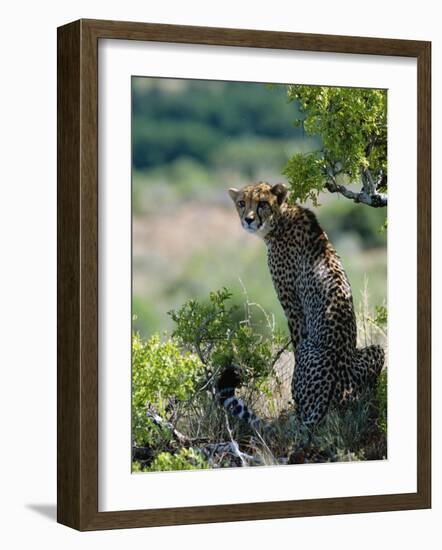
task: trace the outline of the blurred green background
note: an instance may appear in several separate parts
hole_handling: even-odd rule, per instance
[[[273,316],[277,326],[286,331],[285,316],[277,299],[268,270],[264,243],[242,229],[227,190],[260,180],[276,183],[283,180],[281,170],[292,154],[316,150],[320,145],[320,139],[305,134],[293,125],[297,112],[296,104],[287,102],[286,86],[254,83],[160,79],[132,77],[133,227],[133,300],[134,328],[147,337],[156,332],[171,331],[172,324],[167,312],[191,298],[205,298],[210,291],[226,286],[232,290],[237,303],[243,303],[245,290],[250,301],[258,303]],[[367,287],[370,310],[386,301],[387,283],[386,233],[381,231],[387,210],[357,205],[338,195],[321,194],[319,208],[312,208],[340,255],[352,286],[357,311]],[[256,307],[257,318],[262,314]]]

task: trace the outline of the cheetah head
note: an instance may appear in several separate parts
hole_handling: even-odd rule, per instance
[[[287,195],[287,190],[286,186],[280,183],[273,185],[266,182],[260,182],[253,185],[249,185],[239,190],[233,188],[229,189],[229,194],[236,206],[243,228],[247,231],[263,238],[271,231],[275,224]]]

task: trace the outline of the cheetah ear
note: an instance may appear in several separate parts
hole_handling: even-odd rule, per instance
[[[234,188],[230,188],[228,191],[229,194],[232,200],[235,202],[239,192],[238,190]]]
[[[287,187],[283,184],[279,183],[272,186],[271,191],[277,198],[278,204],[281,205],[284,201],[286,198],[288,191]]]

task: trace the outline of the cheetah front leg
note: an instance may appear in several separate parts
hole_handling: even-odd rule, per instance
[[[287,321],[293,347],[295,351],[307,336],[307,332],[304,314],[300,302],[293,296],[283,291],[277,293],[287,319]]]
[[[333,354],[330,350],[318,348],[309,340],[304,340],[295,353],[295,369],[292,382],[292,390],[293,398],[296,404],[298,415],[302,425],[310,430],[320,423],[328,411],[333,398],[336,386],[336,378],[334,375],[333,367],[334,359]]]

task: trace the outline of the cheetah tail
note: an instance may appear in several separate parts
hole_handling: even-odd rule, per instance
[[[376,383],[385,361],[385,353],[382,347],[378,345],[371,345],[364,348],[358,349],[355,359],[355,367],[364,372],[365,374],[368,386],[373,387]]]
[[[252,426],[254,428],[258,428],[260,425],[260,420],[247,406],[242,399],[236,396],[235,393],[236,388],[241,385],[241,380],[238,367],[234,366],[228,366],[221,374],[216,385],[217,395],[220,405],[224,407],[232,416],[240,419]]]

